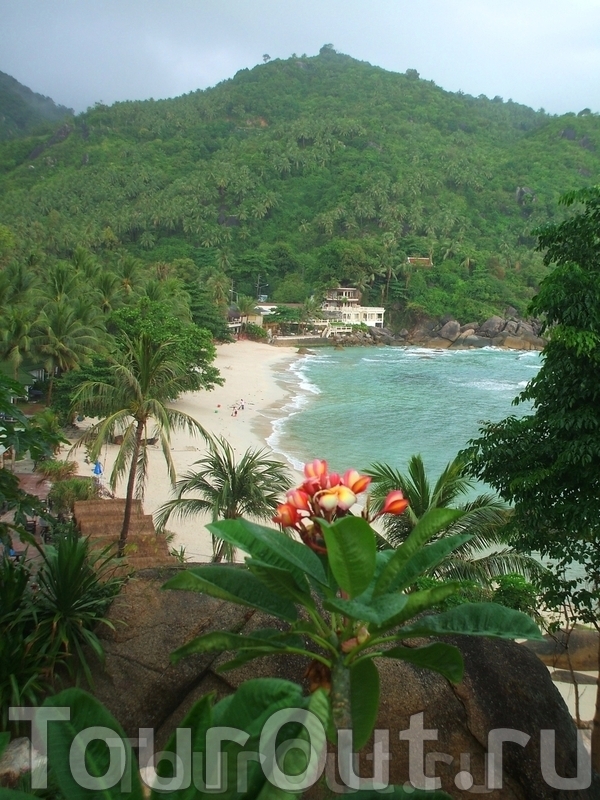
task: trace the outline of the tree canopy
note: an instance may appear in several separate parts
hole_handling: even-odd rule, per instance
[[[317,57],[273,59],[212,88],[169,100],[100,104],[73,119],[64,136],[42,135],[19,140],[22,150],[15,151],[12,142],[0,143],[0,214],[14,245],[7,256],[42,277],[55,261],[71,260],[78,248],[88,252],[111,277],[92,278],[106,311],[116,307],[159,267],[189,261],[195,266],[183,283],[198,308],[205,292],[218,307],[230,300],[233,292],[255,297],[259,286],[282,302],[301,302],[329,282],[360,285],[367,303],[386,301],[395,319],[450,313],[465,320],[480,319],[511,306],[523,312],[548,269],[535,251],[534,227],[563,219],[556,202],[561,192],[595,182],[600,170],[600,122],[595,114],[553,117],[510,101],[446,92],[414,71],[398,75],[324,48]],[[432,257],[433,267],[408,270],[406,256]],[[133,258],[140,266],[137,279],[122,266]],[[165,274],[157,278],[164,291]]]
[[[553,560],[553,568],[547,579],[548,599],[556,604],[570,598],[582,619],[597,623],[598,617],[600,562],[600,386],[598,379],[600,361],[600,189],[594,188],[566,195],[562,202],[568,207],[575,207],[575,213],[562,223],[540,230],[539,248],[545,250],[545,262],[556,265],[554,271],[542,282],[539,293],[532,303],[532,312],[545,315],[546,332],[551,338],[543,353],[542,368],[515,402],[532,401],[533,413],[518,419],[512,416],[498,423],[487,424],[473,444],[475,475],[493,486],[503,498],[514,503],[514,525],[517,530],[516,542],[521,549],[538,552]],[[571,569],[573,563],[580,565],[587,580],[577,580]]]

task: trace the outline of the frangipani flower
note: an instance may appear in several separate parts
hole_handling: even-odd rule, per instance
[[[365,491],[370,484],[371,478],[366,476],[362,476],[354,469],[347,470],[342,479],[342,483],[350,489],[355,494],[359,494]]]
[[[327,461],[316,459],[304,465],[305,479],[301,486],[286,493],[286,501],[277,507],[277,514],[272,520],[283,527],[293,528],[299,535],[303,542],[317,553],[326,554],[326,547],[319,520],[324,520],[330,523],[348,514],[357,501],[357,495],[367,490],[371,480],[368,476],[364,476],[354,469],[347,470],[342,477],[337,473],[329,473]],[[398,515],[404,512],[409,504],[399,489],[388,493],[382,509],[376,516],[387,513]],[[369,522],[375,519],[369,513],[368,499],[361,516]]]
[[[409,505],[409,501],[405,499],[401,490],[392,490],[387,495],[382,508],[381,514],[388,513],[394,515],[400,515],[406,510]]]

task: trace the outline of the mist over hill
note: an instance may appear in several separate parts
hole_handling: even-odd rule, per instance
[[[399,324],[423,315],[440,316],[448,312],[468,322],[512,306],[523,312],[544,273],[533,230],[563,213],[557,201],[563,192],[600,181],[600,118],[588,112],[554,117],[513,102],[448,92],[410,70],[397,75],[324,47],[316,57],[291,57],[244,70],[215,87],[168,100],[99,104],[50,133],[0,143],[0,214],[15,240],[13,259],[70,260],[78,247],[91,252],[110,269],[127,254],[153,266],[189,259],[200,281],[255,297],[258,289],[278,301],[301,302],[331,284],[344,283],[360,287],[367,302],[386,304]],[[434,265],[423,269],[407,264],[407,256],[428,256]]]
[[[35,128],[43,126],[47,123],[53,124],[73,116],[73,110],[57,104],[50,98],[36,93],[6,73],[0,72],[0,140],[5,140],[31,133]]]

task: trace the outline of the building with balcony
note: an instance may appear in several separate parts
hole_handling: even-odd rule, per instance
[[[385,311],[383,307],[361,306],[360,301],[360,292],[354,287],[340,287],[328,291],[322,306],[324,320],[332,327],[336,327],[340,325],[348,326],[364,324],[370,327],[382,328],[384,324],[384,315]]]

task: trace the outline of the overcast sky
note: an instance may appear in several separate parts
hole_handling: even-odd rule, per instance
[[[600,0],[0,0],[1,37],[0,70],[54,101],[81,111],[98,101],[109,104],[118,100],[172,97],[199,88],[206,88],[234,75],[237,70],[261,63],[263,54],[286,59],[293,53],[315,55],[324,43],[333,43],[336,50],[399,73],[412,67],[445,89],[492,97],[497,95],[557,114],[587,108],[600,112]]]

